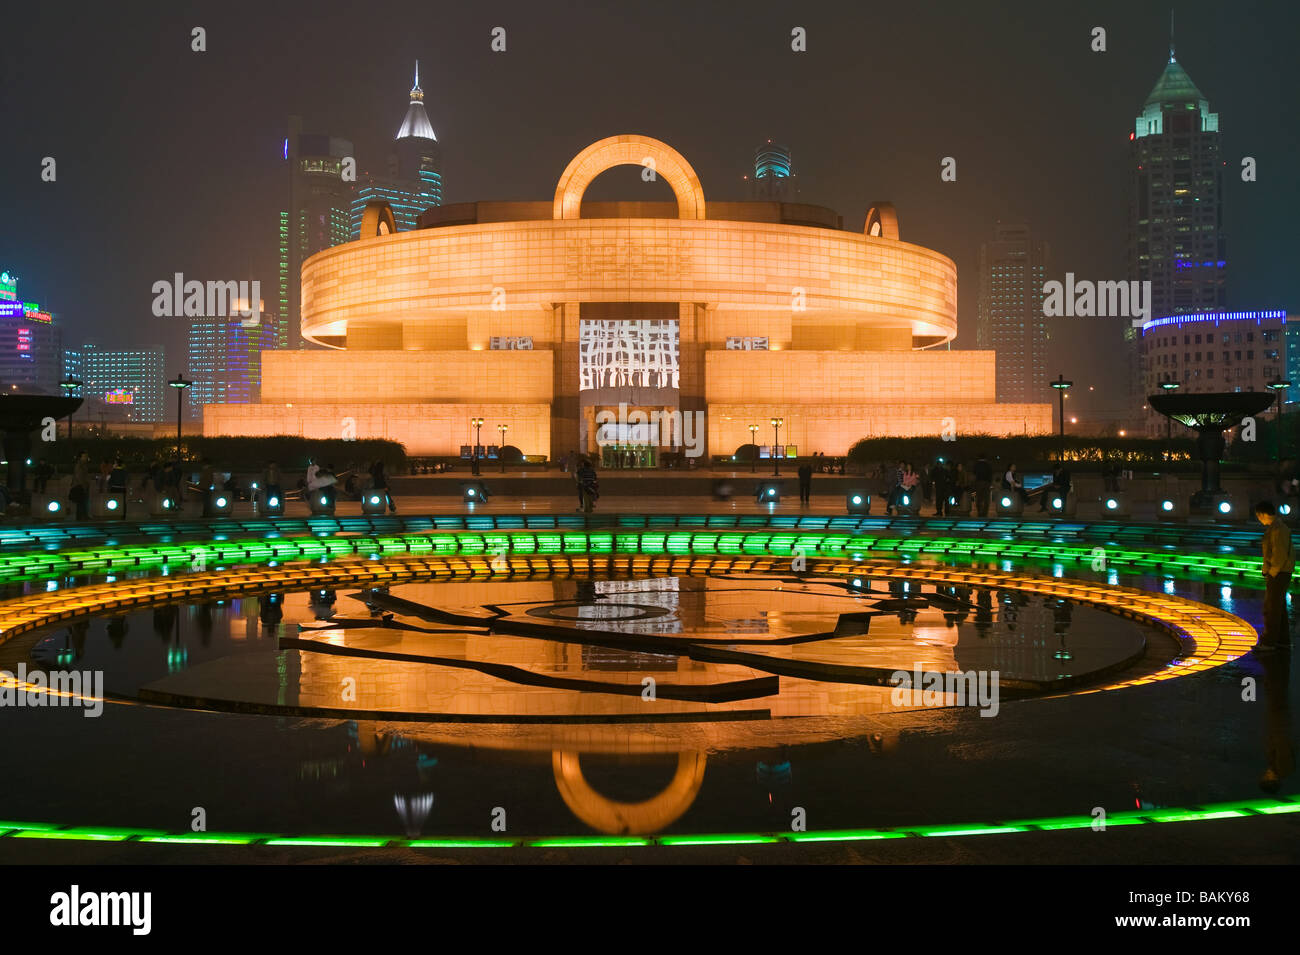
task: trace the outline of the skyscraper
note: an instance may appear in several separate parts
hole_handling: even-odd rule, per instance
[[[1222,203],[1223,187],[1218,114],[1211,112],[1208,101],[1176,59],[1171,29],[1168,63],[1147,98],[1129,136],[1132,185],[1129,204],[1128,279],[1151,284],[1150,315],[1160,317],[1221,311],[1226,308],[1226,261]],[[1145,352],[1150,342],[1128,323],[1124,331],[1131,408],[1144,419],[1148,434],[1161,434],[1162,418],[1147,406],[1145,382],[1152,370]]]
[[[160,346],[146,346],[124,349],[105,349],[94,343],[88,343],[80,347],[65,349],[63,355],[63,374],[84,383],[79,394],[84,397],[88,415],[102,415],[117,421],[157,422],[165,419],[164,390],[165,368],[164,349]]]
[[[356,191],[351,203],[350,232],[351,239],[359,238],[362,215],[367,202],[376,200],[387,202],[391,208],[398,231],[408,231],[418,228],[418,216],[428,208],[442,205],[441,152],[423,102],[424,94],[419,84],[419,65],[416,61],[415,80],[407,110],[382,173],[366,172],[359,174]]]
[[[0,389],[5,392],[59,394],[58,382],[61,370],[61,330],[55,325],[55,317],[37,303],[20,301],[17,294],[17,277],[5,272],[0,274]]]
[[[248,325],[236,312],[247,305],[241,300],[235,304],[230,317],[194,317],[189,323],[187,374],[194,384],[186,390],[191,415],[201,420],[203,406],[214,403],[229,404],[242,404],[259,401],[261,391],[261,352],[276,347],[276,330],[273,324],[266,322],[260,308],[258,325]]]
[[[342,179],[343,159],[355,157],[352,142],[325,134],[309,134],[301,132],[301,118],[291,115],[283,150],[289,178],[287,210],[280,213],[278,291],[274,328],[274,347],[299,347],[302,340],[300,334],[300,275],[302,262],[313,254],[349,240],[349,207],[354,185]]]
[[[1047,332],[1044,314],[1044,284],[1048,268],[1049,246],[1044,242],[1033,238],[1029,226],[1023,223],[1005,224],[995,224],[993,241],[981,244],[977,336],[977,348],[996,351],[996,401],[1012,403],[1029,403],[1047,400]]]
[[[786,146],[775,143],[769,139],[755,149],[752,175],[745,176],[748,199],[793,202],[798,194],[797,178],[793,170],[790,150]]]
[[[1129,206],[1129,280],[1152,282],[1151,314],[1157,316],[1216,311],[1226,307],[1226,261],[1222,201],[1223,187],[1218,114],[1210,112],[1208,101],[1175,58],[1172,40],[1167,64],[1129,134],[1132,189]]]

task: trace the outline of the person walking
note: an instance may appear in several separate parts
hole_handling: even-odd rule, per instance
[[[71,486],[69,492],[69,498],[75,505],[75,515],[77,520],[84,520],[88,518],[88,503],[91,478],[89,457],[86,451],[82,451],[75,461]]]
[[[382,460],[377,460],[369,467],[372,489],[384,491],[388,504],[390,513],[396,513],[395,503],[390,492]]]
[[[1290,635],[1286,604],[1286,598],[1295,564],[1295,555],[1289,528],[1278,518],[1276,508],[1271,501],[1261,501],[1254,507],[1256,518],[1265,528],[1262,538],[1262,570],[1266,585],[1264,605],[1264,632],[1259,641],[1260,650],[1272,650],[1290,646]]]
[[[974,490],[978,516],[986,517],[989,510],[992,480],[992,468],[982,452],[973,466]]]
[[[801,504],[810,505],[812,476],[813,472],[812,462],[806,461],[797,468]]]
[[[588,514],[592,513],[595,502],[599,495],[598,486],[598,478],[595,470],[590,461],[584,458],[581,463],[576,474],[582,506],[581,510]]]

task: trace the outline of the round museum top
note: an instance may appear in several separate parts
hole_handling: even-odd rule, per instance
[[[600,140],[578,153],[562,172],[552,201],[463,203],[426,210],[415,230],[398,233],[391,208],[381,200],[366,203],[358,238],[308,257],[302,268],[302,333],[308,340],[331,347],[392,348],[451,348],[465,322],[501,327],[490,335],[518,335],[525,324],[562,306],[601,303],[694,304],[714,316],[736,316],[785,314],[823,348],[931,348],[956,336],[956,268],[950,257],[900,239],[897,210],[885,201],[870,206],[861,232],[843,229],[843,218],[825,207],[803,203],[707,201],[700,180],[688,161],[669,145],[645,136],[622,135]],[[601,173],[620,164],[647,168],[672,190],[676,202],[582,202],[588,187]],[[546,336],[530,326],[523,334],[544,345]]]

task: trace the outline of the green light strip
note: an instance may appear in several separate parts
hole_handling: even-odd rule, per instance
[[[0,822],[0,838],[106,841],[132,841],[186,845],[216,844],[324,847],[461,848],[615,848],[653,846],[725,846],[788,843],[871,841],[914,837],[931,838],[955,838],[988,835],[1091,828],[1097,823],[1091,815],[1037,818],[1004,823],[918,826],[902,828],[853,829],[782,833],[747,833],[641,836],[559,836],[530,839],[448,838],[407,839],[373,836],[310,835],[293,837],[274,834],[240,833],[167,833],[157,830],[137,830],[108,827],[59,827],[44,823]],[[1300,812],[1300,801],[1256,799],[1194,808],[1166,808],[1109,813],[1104,820],[1105,827],[1206,821]]]

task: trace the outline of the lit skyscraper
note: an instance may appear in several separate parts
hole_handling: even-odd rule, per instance
[[[114,420],[148,422],[165,421],[164,392],[165,366],[164,351],[161,346],[146,346],[129,349],[105,349],[92,342],[77,348],[66,349],[63,354],[63,374],[84,383],[79,395],[84,397],[89,415],[103,414]]]
[[[255,325],[246,325],[239,315],[228,317],[194,317],[189,324],[187,375],[194,382],[187,390],[190,414],[201,419],[203,406],[209,404],[242,404],[259,401],[261,391],[261,353],[276,346],[276,328],[259,313],[260,322]],[[232,311],[246,307],[241,300]]]
[[[0,390],[6,392],[59,394],[58,382],[61,376],[62,353],[60,329],[55,325],[55,317],[37,303],[20,301],[17,292],[17,277],[5,272],[0,274]]]
[[[419,215],[428,208],[442,205],[441,151],[423,103],[424,94],[419,84],[419,68],[417,60],[414,82],[407,111],[395,138],[394,150],[387,158],[385,174],[360,173],[358,177],[357,188],[351,204],[350,235],[352,239],[359,238],[362,215],[367,202],[377,200],[390,204],[398,232],[417,229]]]
[[[1044,242],[1033,238],[1028,224],[999,224],[995,225],[993,241],[981,244],[977,336],[977,348],[996,351],[996,394],[998,402],[1027,403],[1044,401],[1047,387],[1047,333],[1044,312],[1044,283],[1048,268],[1049,246]]]
[[[753,175],[744,177],[747,185],[748,198],[755,200],[782,201],[787,202],[794,201],[798,194],[797,178],[794,173],[789,149],[769,139],[754,150]]]
[[[1151,283],[1150,315],[1161,316],[1222,311],[1226,308],[1226,257],[1223,221],[1219,118],[1176,58],[1171,36],[1168,62],[1129,134],[1132,187],[1129,205],[1129,279]],[[1153,370],[1146,353],[1152,341],[1125,323],[1127,377],[1131,387],[1130,407],[1144,419],[1148,433],[1158,434],[1163,419],[1146,406],[1145,380]]]
[[[1152,282],[1151,314],[1159,316],[1220,310],[1226,306],[1226,262],[1222,203],[1223,187],[1218,114],[1210,112],[1209,103],[1176,59],[1171,41],[1168,64],[1147,99],[1129,137],[1132,185],[1129,209],[1129,279]]]
[[[348,214],[354,184],[342,180],[342,165],[344,158],[355,156],[351,141],[322,134],[301,133],[301,118],[291,115],[283,150],[289,176],[288,209],[280,213],[278,291],[273,340],[276,347],[300,347],[300,276],[302,262],[313,254],[349,240]]]

